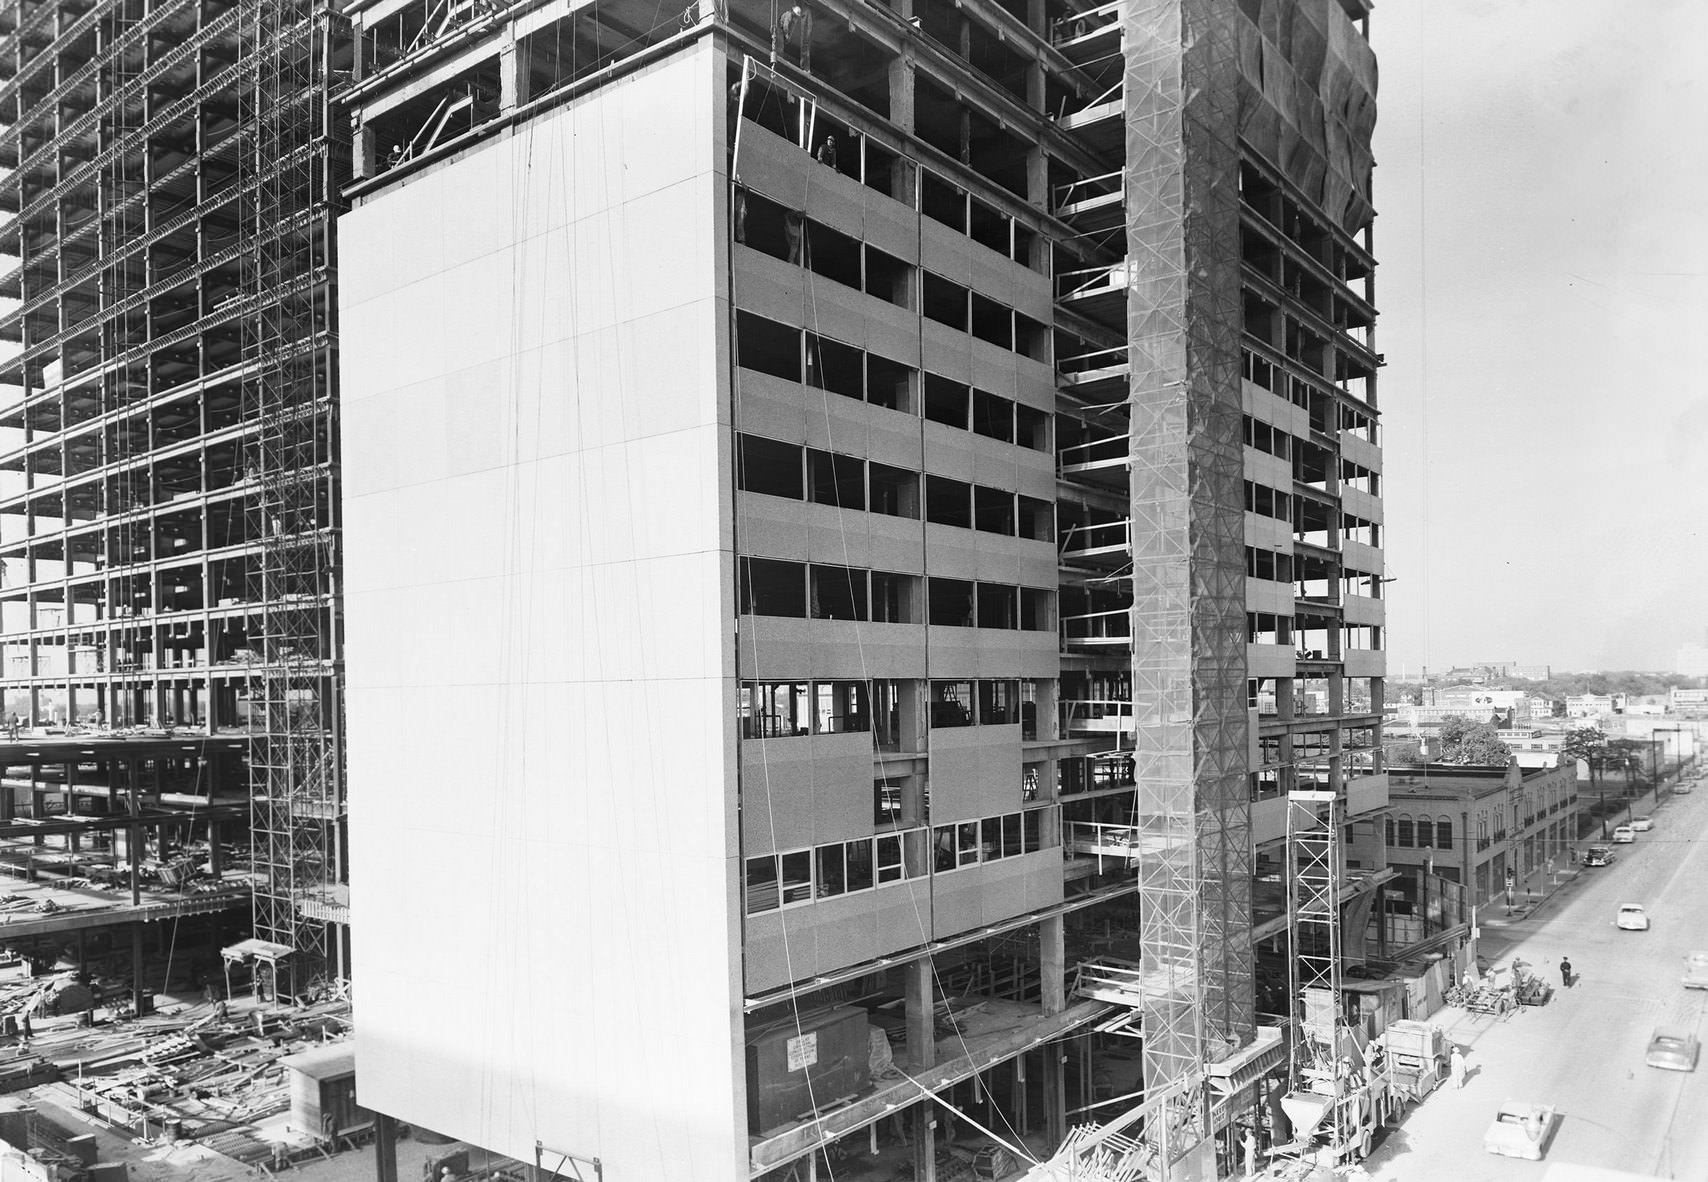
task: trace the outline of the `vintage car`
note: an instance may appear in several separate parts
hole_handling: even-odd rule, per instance
[[[1485,1134],[1483,1146],[1488,1153],[1541,1161],[1554,1124],[1556,1112],[1554,1106],[1516,1101],[1509,1098],[1500,1105],[1495,1119]]]
[[[1634,816],[1630,822],[1630,827],[1637,832],[1644,832],[1651,831],[1654,826],[1653,818],[1645,816]]]
[[[1682,1028],[1659,1027],[1654,1032],[1648,1045],[1645,1060],[1648,1066],[1668,1070],[1691,1072],[1695,1070],[1699,1054],[1699,1043],[1694,1033]]]
[[[1612,831],[1611,841],[1616,844],[1636,842],[1636,830],[1629,825],[1620,825]]]
[[[1643,905],[1634,903],[1620,904],[1615,922],[1619,930],[1636,931],[1646,931],[1650,929],[1650,920]]]
[[[1693,988],[1708,989],[1708,951],[1693,951],[1685,956],[1685,971],[1682,978],[1682,983],[1685,988]]]
[[[1585,853],[1583,857],[1583,866],[1588,867],[1605,867],[1616,859],[1616,855],[1606,846],[1591,846]]]

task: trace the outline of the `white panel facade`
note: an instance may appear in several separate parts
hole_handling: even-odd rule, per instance
[[[341,219],[351,823],[360,1102],[395,1117],[530,1161],[535,1143],[603,1160],[611,1177],[719,1179],[745,1175],[734,778],[731,500],[721,234],[725,168],[715,125],[723,106],[720,63],[706,41],[389,190]]]

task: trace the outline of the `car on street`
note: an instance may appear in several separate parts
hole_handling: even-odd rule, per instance
[[[1612,833],[1611,841],[1616,844],[1623,843],[1630,843],[1636,841],[1635,830],[1629,825],[1622,825],[1615,828]]]
[[[1652,818],[1645,816],[1633,817],[1630,823],[1630,828],[1637,832],[1646,832],[1652,830],[1654,826]]]
[[[1639,904],[1627,903],[1620,905],[1616,918],[1616,925],[1620,930],[1645,931],[1650,930],[1650,920],[1644,907]]]
[[[1708,989],[1708,951],[1692,951],[1685,956],[1685,971],[1682,978],[1682,983],[1685,988],[1693,988]]]
[[[1616,855],[1606,846],[1592,846],[1585,853],[1583,857],[1583,866],[1588,867],[1603,867],[1608,865],[1616,859]]]
[[[1681,782],[1676,785],[1673,791],[1678,794],[1690,794],[1693,789],[1693,782]]]
[[[1698,1040],[1694,1034],[1682,1028],[1657,1027],[1648,1045],[1645,1060],[1648,1066],[1674,1071],[1693,1072],[1696,1068],[1700,1048]]]
[[[1485,1134],[1483,1146],[1488,1153],[1541,1161],[1555,1121],[1555,1106],[1517,1101],[1509,1098],[1500,1105],[1495,1119]]]

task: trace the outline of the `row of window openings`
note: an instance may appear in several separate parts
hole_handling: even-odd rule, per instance
[[[924,841],[928,830],[921,828],[750,858],[745,862],[746,914],[754,915],[864,891],[925,876]],[[933,871],[942,873],[1042,850],[1041,809],[937,827],[934,831]]]
[[[838,147],[834,153],[824,152],[822,139],[817,146],[816,159],[846,176],[854,176],[866,186],[894,199],[897,191],[896,170],[906,167],[918,169],[919,183],[917,212],[1032,270],[1044,272],[1049,252],[1038,248],[1039,236],[1035,231],[952,182],[904,158],[845,125],[839,129],[821,109],[817,118],[835,135]],[[754,96],[742,113],[783,138],[791,140],[795,137],[780,104]],[[757,92],[763,88],[761,83],[749,83]]]
[[[745,557],[741,559],[740,614],[907,624],[921,623],[918,596],[920,582],[925,583],[924,623],[937,626],[1048,632],[1053,627],[1051,591],[1034,588],[786,561]]]
[[[924,847],[928,831],[922,828],[899,833],[881,835],[745,859],[746,912],[749,916],[810,903],[816,899],[857,893],[927,875]]]
[[[1444,818],[1433,822],[1427,817],[1416,820],[1404,816],[1397,818],[1388,818],[1386,822],[1386,839],[1389,847],[1410,848],[1437,848],[1450,850],[1454,848],[1453,822]]]
[[[1298,636],[1303,639],[1295,628],[1291,617],[1267,613],[1247,613],[1248,643],[1255,645],[1288,645]],[[1380,651],[1382,628],[1376,626],[1346,625],[1341,629],[1342,651]],[[1312,650],[1312,654],[1320,658],[1323,654],[1317,650]]]
[[[923,417],[942,424],[1039,451],[1049,451],[1049,416],[1045,412],[853,346],[743,310],[736,314],[738,364],[744,368],[789,381],[801,382],[848,398]],[[919,390],[912,384],[917,373]]]
[[[1289,373],[1254,351],[1248,350],[1243,353],[1243,377],[1308,412],[1313,409],[1313,403],[1333,396],[1307,381]],[[1351,406],[1337,403],[1334,419],[1335,428],[1373,443],[1377,442],[1377,420],[1370,414]],[[1369,379],[1364,377],[1343,378],[1338,385],[1339,393],[1368,402]],[[1326,429],[1328,424],[1324,421],[1319,429]],[[1313,428],[1319,424],[1313,418]]]
[[[911,682],[849,680],[788,682],[760,681],[742,683],[737,709],[743,739],[868,732],[876,728],[881,740],[899,735],[903,700],[917,701]],[[929,681],[929,725],[934,729],[980,725],[1016,725],[1035,715],[1037,688],[1034,682],[1019,679],[939,680]]]
[[[912,304],[912,276],[917,269],[910,263],[753,192],[737,188],[733,212],[735,240],[765,254],[808,269],[825,278],[907,309]],[[921,310],[926,317],[994,344],[1044,362],[1049,360],[1049,330],[1044,324],[964,286],[921,269]]]
[[[737,479],[739,490],[912,519],[920,518],[921,474],[872,461],[745,434],[738,436]],[[1047,500],[926,473],[924,477],[924,519],[931,523],[1045,542],[1053,540],[1053,505]]]

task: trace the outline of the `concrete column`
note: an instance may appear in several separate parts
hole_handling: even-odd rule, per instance
[[[527,48],[517,45],[513,28],[506,31],[505,38],[499,52],[500,76],[500,110],[508,114],[530,100],[529,54]]]
[[[366,179],[376,175],[376,139],[374,131],[363,123],[358,115],[352,115],[352,171],[354,179]]]
[[[1065,1009],[1066,999],[1064,917],[1057,915],[1041,920],[1039,928],[1041,984],[1041,1009],[1044,1014],[1058,1014]]]
[[[923,958],[908,964],[905,969],[906,979],[905,1011],[906,1021],[907,1053],[916,1071],[935,1065],[934,1018],[934,987],[930,959]]]
[[[915,117],[914,62],[904,54],[893,60],[888,67],[888,84],[891,122],[902,132],[911,133],[914,129]],[[911,9],[911,3],[906,3],[906,7]]]
[[[398,1182],[396,1154],[396,1123],[393,1118],[383,1113],[375,1112],[375,1182]]]
[[[934,1141],[937,1123],[935,1104],[931,1101],[921,1101],[913,1107],[913,1162],[914,1168],[913,1177],[916,1182],[936,1182]]]
[[[1063,1044],[1051,1043],[1041,1048],[1043,1060],[1041,1086],[1047,1143],[1052,1150],[1060,1144],[1067,1134],[1064,1058],[1065,1052]]]
[[[134,922],[130,925],[131,933],[131,954],[133,1009],[136,1016],[141,1017],[152,1012],[152,998],[147,988],[144,969],[143,934],[143,924]]]

